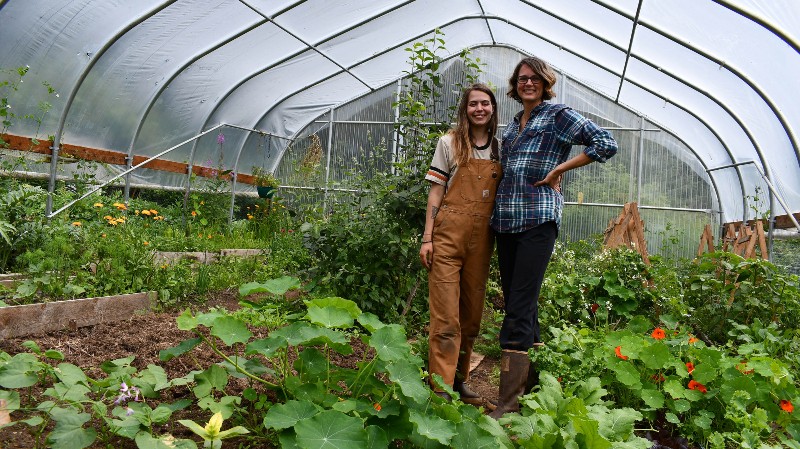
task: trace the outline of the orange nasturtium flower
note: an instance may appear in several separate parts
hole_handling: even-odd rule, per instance
[[[699,340],[695,337],[691,336],[688,341],[689,344],[693,344],[697,342]]]
[[[382,408],[380,404],[381,403],[375,403],[374,406],[373,406],[376,411],[380,411]]]
[[[623,360],[628,360],[628,356],[623,355],[621,352],[621,346],[617,346],[615,349],[615,353],[617,357]]]
[[[702,384],[694,380],[690,380],[688,384],[688,388],[691,390],[695,390],[699,391],[703,393],[707,393],[707,388]]]
[[[660,328],[656,328],[651,334],[651,336],[655,339],[659,340],[664,339],[666,335],[664,330]]]
[[[694,370],[695,368],[692,362],[687,362],[685,363],[688,373],[691,374]]]
[[[788,400],[781,400],[780,403],[780,408],[788,413],[792,413],[794,409],[793,404]]]
[[[197,216],[197,213],[194,209],[191,213],[191,214],[193,217]]]

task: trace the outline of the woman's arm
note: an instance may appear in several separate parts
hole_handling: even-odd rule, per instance
[[[434,224],[434,220],[440,208],[445,192],[445,186],[432,182],[427,204],[426,212],[425,227],[422,239],[422,245],[420,251],[420,258],[423,265],[430,270],[433,253],[432,236]]]

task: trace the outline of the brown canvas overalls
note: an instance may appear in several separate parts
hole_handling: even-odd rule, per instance
[[[441,375],[445,383],[452,386],[456,378],[462,382],[467,382],[469,374],[469,364],[474,342],[479,332],[490,262],[494,241],[489,222],[492,213],[497,186],[503,172],[494,152],[492,160],[472,159],[455,173],[456,178],[448,188],[434,222],[432,237],[433,255],[429,281],[430,326],[429,333],[429,373]]]

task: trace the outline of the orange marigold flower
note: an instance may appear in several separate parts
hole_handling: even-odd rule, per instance
[[[788,413],[792,413],[794,409],[793,405],[790,401],[786,400],[781,400],[780,403],[780,408]]]
[[[102,238],[106,238],[107,236],[105,233],[101,235]]]
[[[376,411],[380,411],[382,408],[380,404],[379,403],[375,403],[374,406],[373,406]]]
[[[689,344],[693,344],[697,342],[699,340],[693,336],[689,338],[688,342]]]
[[[623,360],[628,360],[628,356],[623,355],[621,352],[621,346],[617,346],[615,349],[615,353],[617,357]]]
[[[158,213],[158,211],[154,209],[150,209],[149,212],[154,215],[157,215]]]
[[[659,340],[664,339],[666,335],[664,330],[660,328],[656,328],[651,334],[651,336],[655,339]]]
[[[94,203],[93,207],[100,208],[104,206],[104,204],[99,202],[97,202],[99,203]]]
[[[151,212],[148,210],[142,210],[141,213],[142,215],[146,215],[147,216],[151,215]]]
[[[144,241],[143,244],[144,246],[148,246],[149,244],[149,242],[148,241]]]
[[[692,362],[687,362],[685,363],[688,373],[690,374],[694,371],[695,367]]]
[[[77,221],[76,221],[72,223],[72,225],[78,227],[82,225],[81,222]]]
[[[191,213],[191,214],[193,217],[197,216],[197,212],[193,210]]]
[[[707,388],[702,384],[694,380],[690,380],[688,384],[688,388],[691,390],[695,390],[699,391],[703,393],[707,393]]]

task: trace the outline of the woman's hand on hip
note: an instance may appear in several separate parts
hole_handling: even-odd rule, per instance
[[[561,183],[563,175],[564,174],[558,173],[554,169],[554,171],[549,172],[545,178],[533,184],[535,186],[549,185],[552,188],[558,192],[561,192]]]

